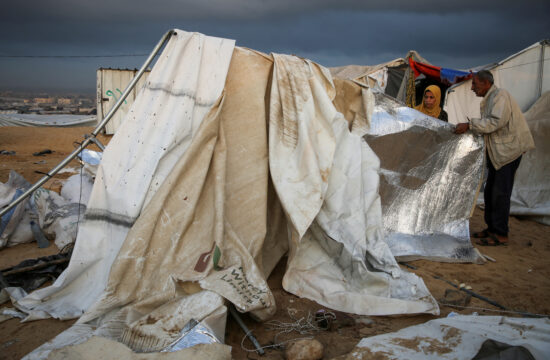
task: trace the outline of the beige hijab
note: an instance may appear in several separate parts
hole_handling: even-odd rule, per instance
[[[441,110],[440,106],[441,96],[441,91],[439,87],[435,85],[429,85],[424,91],[422,101],[423,102],[419,105],[413,108],[427,115],[437,118],[439,117]],[[425,94],[429,91],[434,94],[436,101],[434,105],[431,109],[426,108],[424,104],[424,99]]]

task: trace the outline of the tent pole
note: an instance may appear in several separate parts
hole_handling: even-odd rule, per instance
[[[97,126],[91,134],[91,136],[87,138],[62,161],[20,196],[0,211],[0,218],[30,195],[68,164],[73,159],[94,140],[99,133],[106,125],[121,106],[123,102],[130,93],[153,60],[162,48],[172,36],[176,34],[175,30],[171,29],[161,39],[155,47],[147,59],[133,79],[128,85],[121,96],[102,121]]]
[[[544,40],[540,42],[541,46],[541,52],[540,59],[539,72],[538,87],[539,99],[542,94],[542,90],[544,71],[545,51],[546,46],[547,42],[548,41]]]

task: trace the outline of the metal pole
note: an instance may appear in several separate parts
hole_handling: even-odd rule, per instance
[[[237,323],[245,333],[246,335],[251,341],[256,349],[257,353],[260,355],[264,355],[265,352],[257,340],[252,334],[251,332],[240,317],[238,313],[233,304],[229,304],[229,311],[231,316],[235,319]]]
[[[540,61],[539,70],[538,89],[538,96],[539,98],[542,94],[543,77],[544,75],[545,49],[547,44],[547,40],[544,40],[540,42],[541,48]]]
[[[170,30],[163,36],[133,79],[128,85],[121,96],[102,121],[97,126],[91,134],[91,136],[84,140],[80,146],[76,148],[73,152],[31,187],[20,196],[0,211],[0,217],[17,205],[30,195],[64,167],[91,143],[112,117],[116,111],[120,108],[123,102],[129,94],[160,50],[171,37],[171,36],[176,34],[175,30]]]

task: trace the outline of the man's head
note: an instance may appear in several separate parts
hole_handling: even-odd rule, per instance
[[[494,83],[493,76],[488,70],[481,70],[474,75],[472,79],[472,84],[471,89],[478,97],[482,97],[486,95],[486,94]]]

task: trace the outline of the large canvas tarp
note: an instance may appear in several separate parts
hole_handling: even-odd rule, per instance
[[[188,148],[204,117],[214,105],[222,92],[234,45],[234,41],[213,38],[181,32],[170,41],[149,77],[147,84],[134,103],[119,132],[112,137],[111,144],[105,149],[85,216],[85,221],[80,225],[76,243],[69,266],[53,285],[35,292],[18,302],[19,306],[24,308],[30,313],[29,318],[54,317],[64,319],[79,317],[93,304],[104,290],[111,266],[128,232],[144,207],[153,197],[177,161]]]
[[[550,226],[550,113],[550,91],[542,95],[540,99],[524,114],[534,139],[536,148],[524,154],[516,174],[511,199],[511,206],[510,213],[515,215],[528,216],[532,219]]]

